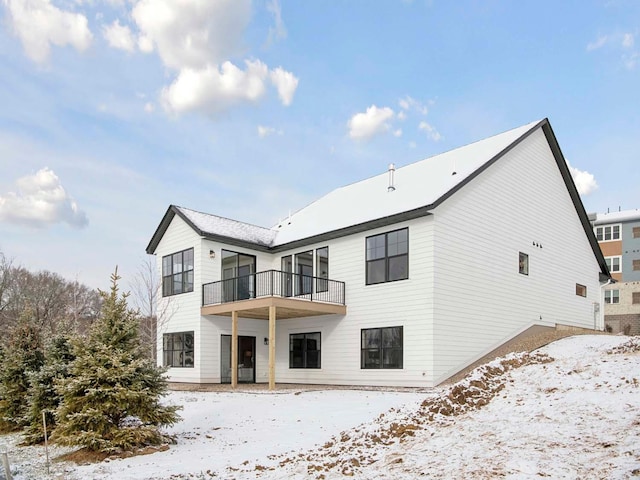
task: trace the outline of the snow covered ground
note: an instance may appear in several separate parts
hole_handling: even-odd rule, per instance
[[[184,405],[183,421],[169,430],[179,441],[164,452],[82,466],[54,462],[50,476],[46,474],[43,447],[18,447],[19,435],[0,436],[0,443],[7,443],[15,480],[50,479],[228,479],[341,478],[347,475],[360,479],[529,478],[640,478],[640,337],[580,336],[562,339],[538,351],[538,355],[512,355],[485,365],[454,386],[442,387],[429,392],[336,390],[316,391],[282,391],[271,393],[172,392],[168,402]],[[68,450],[56,449],[52,456]]]

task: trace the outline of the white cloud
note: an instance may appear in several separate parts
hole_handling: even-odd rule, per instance
[[[418,127],[420,130],[425,131],[429,139],[430,139],[436,142],[441,140],[442,138],[441,134],[431,125],[425,121],[421,121]]]
[[[224,62],[220,68],[209,66],[199,70],[186,68],[181,71],[177,78],[170,86],[163,89],[161,95],[165,110],[177,113],[192,111],[203,111],[207,113],[212,113],[225,110],[232,105],[244,101],[254,102],[260,99],[266,92],[265,80],[268,74],[268,69],[266,65],[258,60],[254,61],[246,61],[247,70],[242,70],[230,62]]]
[[[148,102],[144,104],[144,111],[147,113],[153,113],[155,109],[154,103]]]
[[[154,45],[152,40],[148,37],[144,35],[140,35],[138,38],[137,45],[141,52],[145,53],[149,53],[153,52],[154,48]]]
[[[211,65],[218,65],[242,51],[244,32],[251,18],[251,0],[193,0],[188,2],[171,0],[139,0],[132,10],[132,16],[139,29],[147,51],[150,43],[155,46],[164,64],[169,67],[179,70],[187,68],[195,70],[207,68]]]
[[[622,46],[626,48],[632,48],[634,45],[634,34],[630,33],[625,33],[623,36],[622,42]]]
[[[394,118],[394,111],[388,107],[379,108],[375,105],[371,105],[364,113],[357,113],[348,121],[349,135],[352,139],[366,140],[378,134],[387,132],[391,127],[388,121]]]
[[[598,186],[593,174],[589,173],[590,172],[580,170],[568,164],[569,169],[575,184],[580,195],[588,195],[594,191],[598,188]]]
[[[627,54],[623,55],[622,59],[624,64],[625,68],[632,70],[637,66],[639,58],[639,56],[638,52],[633,52],[635,53]]]
[[[602,47],[606,44],[609,39],[610,38],[606,35],[602,35],[598,37],[598,39],[593,42],[588,43],[587,48],[586,46],[587,51],[592,51],[598,49]]]
[[[406,112],[401,110],[397,115],[397,119],[403,121],[407,118],[407,116]]]
[[[117,19],[113,24],[103,27],[103,35],[111,47],[131,52],[135,51],[136,42],[132,33],[129,27],[121,25]]]
[[[80,228],[87,226],[88,219],[85,213],[79,209],[76,203],[67,193],[61,184],[59,179],[53,171],[47,168],[43,168],[34,174],[20,178],[16,183],[17,192],[9,192],[5,195],[0,197],[0,221],[22,225],[26,225],[40,228],[57,223],[67,223],[72,226]]]
[[[269,28],[268,43],[271,43],[276,40],[286,38],[287,34],[287,31],[281,16],[281,8],[279,2],[276,0],[272,0],[267,3],[266,7],[269,12],[273,15],[274,19],[274,26]]]
[[[394,131],[393,134],[395,137],[399,137],[402,136],[402,132],[403,133],[401,129],[398,129]]]
[[[283,135],[284,132],[282,130],[271,127],[270,127],[259,125],[257,128],[259,137],[264,138],[270,135],[276,134],[279,135]]]
[[[403,98],[398,101],[401,108],[405,111],[414,110],[418,112],[423,115],[428,115],[428,107],[423,103],[407,95]]]
[[[36,62],[41,63],[47,60],[52,45],[63,46],[70,45],[79,51],[84,51],[91,45],[92,35],[88,27],[87,18],[81,14],[62,10],[51,4],[49,0],[2,0],[9,12],[9,20],[15,33],[20,39],[27,56]]]
[[[271,71],[270,75],[270,79],[277,89],[279,97],[284,105],[288,106],[292,103],[293,97],[297,88],[299,81],[292,73],[286,71],[280,67],[279,67]]]

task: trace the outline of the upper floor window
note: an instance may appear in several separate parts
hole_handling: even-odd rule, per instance
[[[640,292],[632,292],[632,304],[640,304]]]
[[[528,275],[529,273],[529,258],[528,254],[523,253],[519,251],[519,273],[524,275]]]
[[[605,260],[608,268],[611,273],[617,273],[621,272],[621,256],[614,256],[610,257],[605,257]]]
[[[588,296],[587,295],[587,287],[583,285],[579,284],[576,284],[576,295],[584,297]]]
[[[366,238],[366,285],[408,279],[408,228],[402,229],[369,237]]]
[[[633,238],[640,238],[640,227],[633,227],[632,232]]]
[[[614,225],[599,226],[595,228],[596,237],[599,242],[606,241],[620,240],[621,224],[617,224]]]
[[[162,274],[163,296],[169,296],[193,291],[194,287],[194,249],[190,248],[170,255],[164,256],[162,260]]]
[[[635,272],[636,271],[640,270],[640,259],[634,259],[632,262],[632,268]]]
[[[619,294],[619,290],[615,289],[616,290],[605,290],[604,293],[604,300],[606,304],[618,304],[620,300]]]

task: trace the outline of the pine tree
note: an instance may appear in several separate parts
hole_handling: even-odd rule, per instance
[[[62,402],[57,411],[57,424],[52,439],[64,445],[80,445],[91,451],[113,453],[161,443],[165,440],[158,427],[175,424],[180,418],[177,414],[178,407],[161,405],[160,400],[167,392],[167,384],[163,376],[164,370],[157,367],[146,357],[138,336],[138,325],[137,312],[129,309],[127,303],[127,294],[119,295],[117,270],[111,277],[112,283],[110,292],[100,292],[104,300],[100,318],[94,323],[86,341],[73,343],[75,359],[70,366],[70,377],[59,382],[58,389],[62,396]]]
[[[44,441],[44,427],[42,421],[42,412],[45,412],[48,433],[50,434],[55,427],[55,411],[63,399],[54,385],[69,376],[69,366],[74,358],[71,349],[70,337],[62,334],[56,336],[46,345],[44,363],[40,370],[29,375],[28,408],[25,418],[25,444],[36,444]]]
[[[24,316],[19,324],[10,330],[7,341],[3,349],[3,360],[0,366],[0,431],[16,431],[25,425],[29,384],[29,375],[39,370],[43,363],[44,356],[39,332]]]

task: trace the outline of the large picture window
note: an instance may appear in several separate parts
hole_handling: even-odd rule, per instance
[[[321,336],[320,332],[308,333],[290,334],[290,357],[289,368],[321,368]]]
[[[403,369],[403,326],[394,327],[363,329],[361,331],[361,369]]]
[[[163,335],[163,365],[167,367],[194,367],[194,331],[189,332],[169,333]]]
[[[369,237],[366,240],[366,285],[403,280],[408,278],[408,228],[402,229]]]
[[[194,288],[194,249],[192,248],[162,257],[162,270],[163,296],[169,296],[183,293],[192,292]]]

